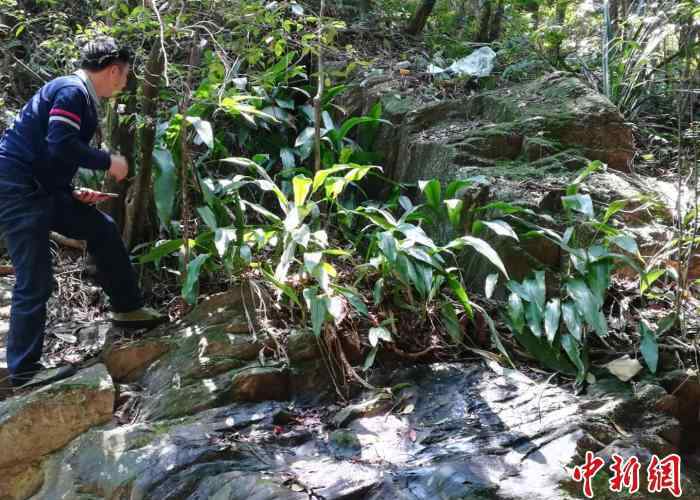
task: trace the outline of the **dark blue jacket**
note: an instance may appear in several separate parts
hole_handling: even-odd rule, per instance
[[[93,148],[89,144],[97,128],[98,117],[86,85],[77,75],[70,75],[52,80],[41,88],[23,108],[14,123],[0,139],[0,175],[6,175],[12,172],[29,174],[49,192],[70,189],[73,178],[79,167],[97,170],[107,170],[110,166],[110,156],[108,152]]]

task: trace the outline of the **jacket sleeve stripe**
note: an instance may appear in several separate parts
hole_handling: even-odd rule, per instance
[[[66,117],[71,119],[76,122],[79,126],[81,122],[81,120],[80,116],[74,113],[61,109],[57,108],[53,108],[50,112],[50,116],[54,116],[58,115]]]
[[[77,129],[78,130],[80,130],[80,126],[73,121],[69,119],[62,116],[51,116],[49,119],[49,123],[56,121],[59,121],[67,124]]]

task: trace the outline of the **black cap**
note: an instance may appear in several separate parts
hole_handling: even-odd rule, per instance
[[[81,49],[81,57],[80,68],[93,71],[99,71],[114,63],[119,63],[128,64],[131,60],[131,51],[126,47],[119,47],[113,37],[99,36],[87,42]]]

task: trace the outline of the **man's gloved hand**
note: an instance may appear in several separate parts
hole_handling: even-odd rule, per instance
[[[118,155],[111,155],[111,162],[108,174],[115,178],[119,182],[126,178],[128,174],[128,165],[125,157]]]
[[[79,201],[86,204],[93,204],[108,200],[109,199],[118,196],[118,195],[110,193],[104,193],[97,191],[85,188],[79,188],[73,191],[73,197]]]

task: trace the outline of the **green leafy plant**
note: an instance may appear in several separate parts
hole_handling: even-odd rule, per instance
[[[593,333],[602,340],[608,336],[608,325],[603,309],[612,274],[617,265],[624,264],[644,275],[636,259],[638,252],[634,239],[609,224],[610,218],[625,205],[621,203],[610,205],[600,219],[596,218],[590,195],[579,193],[580,184],[590,175],[604,166],[599,162],[593,162],[568,186],[562,204],[570,224],[561,235],[553,230],[535,225],[515,216],[510,216],[532,229],[522,237],[544,237],[559,246],[569,256],[561,276],[558,290],[547,298],[544,271],[537,271],[534,277],[521,282],[509,281],[506,285],[511,292],[506,309],[505,320],[517,340],[534,356],[547,367],[568,374],[576,373],[578,383],[582,383],[589,368],[588,355],[589,338]],[[633,255],[634,257],[614,251],[618,249]]]

